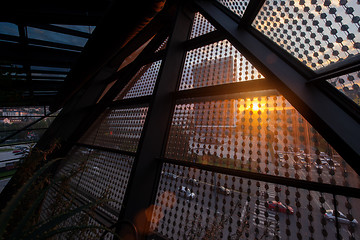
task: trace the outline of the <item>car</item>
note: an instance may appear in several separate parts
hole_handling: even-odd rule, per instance
[[[25,154],[29,152],[29,147],[23,146],[15,146],[15,147],[12,153],[16,155]]]
[[[230,195],[231,191],[223,186],[218,186],[216,189],[217,192],[224,195]]]
[[[193,178],[186,178],[185,181],[187,183],[194,186],[199,186],[199,181]]]
[[[323,166],[315,163],[314,165],[316,169],[323,169]]]
[[[194,193],[188,188],[184,186],[182,186],[178,188],[178,192],[179,196],[183,197],[184,198],[189,200],[193,200],[196,196],[195,193]]]
[[[174,179],[175,180],[179,177],[175,174],[167,172],[162,172],[162,173],[165,177]]]
[[[329,170],[334,170],[335,172],[336,168],[335,166],[331,166],[329,165],[327,166]]]
[[[266,208],[268,208],[270,210],[285,213],[290,214],[294,214],[294,212],[293,208],[284,204],[280,202],[274,201],[267,201],[266,204]]]
[[[349,224],[350,225],[354,226],[358,224],[358,222],[355,218],[351,220],[344,214],[342,212],[338,211],[338,219],[339,223]],[[324,217],[330,221],[335,221],[335,215],[334,210],[326,210]]]

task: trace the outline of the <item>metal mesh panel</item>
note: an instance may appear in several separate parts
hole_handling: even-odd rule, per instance
[[[216,0],[219,2],[241,17],[242,17],[246,9],[249,2],[249,0]]]
[[[187,52],[184,68],[179,89],[182,90],[229,83],[258,79],[263,77],[251,63],[245,59],[245,57],[234,47],[231,44],[227,39],[222,41],[218,42]]]
[[[200,36],[213,31],[216,30],[214,26],[209,23],[206,18],[199,13],[196,13],[194,18],[190,39]]]
[[[252,26],[261,32],[313,70],[319,69],[323,67],[351,57],[360,53],[360,36],[358,33],[360,17],[359,15],[360,9],[359,1],[349,1],[345,0],[337,1],[332,1],[328,0],[322,1],[266,1],[252,24]]]
[[[164,50],[166,48],[169,37],[167,37],[164,41],[155,52],[155,53],[161,51],[159,50]]]
[[[44,217],[51,215],[51,211],[53,211],[54,207],[59,208],[58,206],[50,206],[56,202],[61,205],[71,204],[72,201],[80,199],[86,202],[96,201],[102,198],[109,199],[105,203],[97,207],[97,209],[108,216],[114,223],[117,221],[118,215],[121,209],[123,200],[132,168],[134,157],[108,152],[80,147],[75,147],[69,154],[65,164],[61,168],[57,174],[56,178],[68,176],[66,182],[59,183],[57,187],[52,189],[48,195],[43,214]],[[60,196],[68,194],[68,199],[61,197],[65,201],[59,201],[56,196],[56,191],[65,192],[60,194]]]
[[[360,73],[359,71],[357,72],[353,72],[353,73],[334,78],[327,80],[330,83],[341,92],[347,96],[349,98],[359,105],[360,105],[360,90],[359,86],[360,82]]]
[[[105,230],[100,228],[95,228],[92,226],[101,227],[106,227],[91,217],[92,212],[80,212],[61,222],[55,228],[59,229],[72,227],[73,229],[69,231],[65,232],[60,232],[56,235],[50,239],[60,239],[58,240],[67,239],[98,239],[102,236],[105,237],[100,239],[110,239],[114,238],[113,237],[112,233],[105,233]],[[55,218],[58,214],[68,213],[73,209],[80,207],[65,197],[57,198],[56,191],[53,187],[49,191],[43,203],[40,221],[48,221]],[[54,211],[55,207],[56,208],[54,200],[59,202],[60,201],[65,202],[65,204],[57,207],[63,208],[63,211]],[[86,226],[89,228],[84,228],[80,229],[79,226]]]
[[[152,220],[152,228],[155,233],[169,239],[336,239],[336,227],[330,216],[325,215],[335,208],[333,204],[333,195],[309,190],[242,178],[225,174],[180,166],[171,164],[165,164],[163,170],[158,189]],[[348,199],[342,196],[335,196],[336,201],[343,203],[337,205],[337,210],[348,215],[349,219],[359,219],[360,211],[352,206],[360,203],[358,199]],[[360,237],[358,228],[343,222],[339,227],[343,239],[356,239]],[[347,214],[350,210],[351,214]]]
[[[194,99],[189,103],[178,103],[175,108],[165,157],[169,158],[225,167],[285,177],[347,186],[360,187],[359,177],[336,152],[299,113],[295,110],[285,98],[273,92],[269,92],[265,95],[257,95],[251,98],[229,98],[224,96],[220,99],[208,98]]]
[[[145,120],[148,108],[146,106],[141,108],[134,108],[114,109],[110,109],[104,112],[99,118],[89,129],[80,140],[79,142],[86,144],[106,147],[116,149],[127,151],[135,152],[137,148],[140,137]]]
[[[106,205],[110,210],[106,211],[104,207],[103,211],[105,212],[115,220],[117,219],[117,216],[120,211],[122,203],[124,197],[134,158],[129,156],[113,153],[96,150],[92,150],[86,159],[84,169],[82,173],[73,178],[73,184],[78,188],[81,193],[85,194],[84,197],[89,196],[93,198],[98,199],[105,195],[110,199],[115,201],[109,201]],[[79,161],[75,156],[75,161],[71,155],[69,162]],[[116,212],[110,212],[111,209]]]
[[[120,93],[114,100],[118,100],[123,99],[139,97],[143,96],[152,95],[156,81],[160,68],[162,60],[160,60],[153,63],[143,66],[135,75],[131,80],[129,83]]]

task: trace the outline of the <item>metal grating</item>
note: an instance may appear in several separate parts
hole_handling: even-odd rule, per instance
[[[252,26],[293,55],[299,60],[312,69],[316,70],[335,63],[352,57],[360,53],[360,36],[358,33],[360,18],[359,14],[360,10],[360,2],[343,0],[339,1],[332,1],[328,0],[322,1],[304,1],[306,0],[292,1],[266,1],[253,22]]]
[[[337,211],[341,212],[349,219],[360,220],[360,211],[355,206],[360,203],[359,199],[350,198],[299,188],[290,187],[209,171],[170,164],[164,164],[153,211],[151,227],[154,233],[167,239],[311,239],[337,239],[337,233],[336,220],[324,215],[327,211],[336,209],[333,203],[337,201]],[[342,223],[338,226],[341,239],[358,239],[360,235],[357,225]],[[277,203],[283,204],[276,207]]]
[[[129,83],[120,93],[114,100],[116,100],[132,98],[151,95],[153,94],[154,87],[155,85],[162,61],[160,60],[153,63],[143,66],[131,80]]]
[[[233,96],[228,96],[193,99],[178,103],[175,108],[165,157],[173,159],[195,162],[204,164],[291,178],[360,188],[359,176],[353,170],[319,134],[290,104],[284,97],[270,92],[265,95],[256,95],[256,97],[244,98]]]
[[[196,13],[194,19],[190,37],[190,39],[198,37],[205,34],[213,31],[216,30],[214,26],[208,22],[206,18],[199,13]]]
[[[216,0],[219,2],[239,16],[242,17],[249,3],[249,0]]]
[[[252,80],[263,78],[260,72],[227,40],[223,40],[197,49],[192,50],[187,53],[179,89],[182,90],[229,83]]]
[[[63,221],[52,230],[64,228],[74,228],[70,231],[60,232],[51,238],[52,239],[60,240],[67,239],[103,239],[108,240],[113,239],[112,233],[106,233],[104,229],[100,229],[106,227],[94,219],[91,215],[94,212],[80,212]],[[71,200],[63,196],[56,194],[56,190],[53,188],[48,191],[46,198],[45,198],[43,203],[41,212],[40,221],[46,221],[50,219],[53,219],[59,214],[68,212],[80,206],[77,205]],[[87,226],[90,228],[79,229],[75,229],[81,226]],[[56,204],[56,200],[57,203],[61,202],[61,204]]]
[[[341,92],[347,96],[349,98],[359,105],[360,105],[360,90],[359,86],[360,82],[360,71],[356,72],[354,72],[349,74],[337,77],[327,80],[330,83]]]
[[[106,110],[88,130],[79,141],[81,143],[115,149],[132,152],[136,152],[147,113],[148,107],[142,107],[140,108],[114,108]]]
[[[104,212],[115,221],[116,221],[121,208],[126,189],[134,159],[135,158],[128,156],[94,149],[89,152],[90,153],[80,157],[74,150],[68,159],[70,166],[84,162],[84,165],[81,174],[77,174],[71,181],[73,185],[85,199],[88,195],[95,199],[99,199],[105,195],[112,201],[107,202],[105,208],[101,207],[99,208]],[[89,151],[81,147],[77,152]]]

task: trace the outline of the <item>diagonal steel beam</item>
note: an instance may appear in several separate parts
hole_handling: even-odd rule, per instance
[[[340,103],[335,101],[325,89],[315,85],[307,84],[308,79],[303,75],[292,65],[266,44],[265,36],[261,38],[255,37],[247,27],[240,25],[229,16],[214,5],[211,1],[195,0],[195,3],[201,13],[219,30],[223,31],[230,42],[268,79],[275,79],[277,88],[284,96],[334,148],[350,165],[360,175],[360,141],[358,141],[360,133],[360,123],[350,115],[348,111],[342,107]]]

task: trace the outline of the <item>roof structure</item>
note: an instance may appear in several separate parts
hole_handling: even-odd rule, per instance
[[[69,71],[78,59],[93,31],[99,23],[111,5],[111,1],[102,1],[95,4],[84,1],[79,1],[75,4],[70,1],[48,1],[21,3],[14,1],[3,6],[0,11],[0,45],[1,97],[0,106],[29,105],[50,105],[53,101],[54,97],[62,87]]]
[[[108,228],[98,233],[105,239],[115,238],[114,232],[127,239],[293,239],[360,239],[359,226],[350,225],[345,229],[338,215],[331,224],[325,215],[327,210],[346,212],[347,224],[354,224],[360,217],[360,210],[355,207],[360,204],[360,86],[360,1],[250,0],[152,0],[139,0],[113,4],[95,30],[67,76],[63,86],[50,105],[50,112],[62,109],[36,145],[40,153],[53,151],[51,157],[64,157],[61,163],[50,170],[53,175],[70,173],[79,166],[85,165],[80,174],[69,180],[68,188],[72,207],[78,207],[102,197],[103,192],[116,201],[102,204],[88,215],[88,223]],[[17,186],[21,185],[23,170],[16,173],[1,195],[1,207],[12,196]],[[286,209],[268,207],[270,201],[281,202]],[[41,216],[45,218],[52,212],[50,207],[42,209]],[[50,196],[43,201],[50,206],[58,199]],[[82,237],[92,236],[90,231],[81,231]],[[71,225],[77,219],[69,219]],[[44,163],[39,160],[37,168]],[[59,141],[62,146],[55,149]]]

